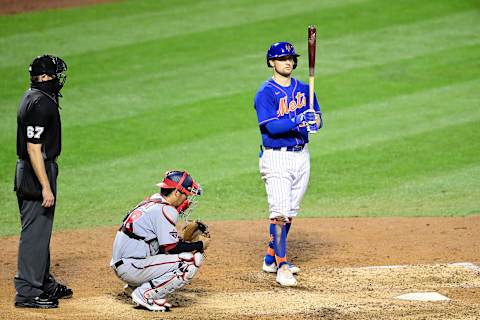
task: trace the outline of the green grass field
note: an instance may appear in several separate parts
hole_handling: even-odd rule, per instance
[[[310,143],[312,171],[309,189],[303,203],[301,216],[384,216],[467,215],[480,213],[480,6],[478,1],[390,1],[336,0],[291,2],[275,0],[153,1],[130,1],[93,6],[0,16],[0,163],[0,235],[16,234],[19,230],[18,211],[12,185],[15,163],[16,113],[20,97],[28,85],[27,66],[35,56],[47,52],[61,56],[68,63],[69,71],[62,104],[63,152],[60,160],[59,193],[55,225],[57,229],[76,228],[119,224],[127,209],[152,192],[166,169],[185,168],[203,185],[205,192],[193,216],[207,220],[263,218],[267,216],[266,194],[258,172],[258,153],[260,138],[252,99],[260,84],[272,74],[265,64],[265,53],[271,42],[292,41],[301,55],[295,76],[306,82],[308,78],[306,35],[309,23],[317,25],[317,66],[316,89],[327,124]]]

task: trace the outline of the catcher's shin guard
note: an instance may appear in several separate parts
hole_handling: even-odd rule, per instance
[[[186,285],[191,281],[198,271],[199,268],[203,262],[204,258],[203,254],[198,252],[194,254],[189,252],[179,253],[178,257],[181,261],[179,268],[154,279],[143,285],[139,288],[143,293],[144,298],[148,301],[153,300],[161,299]]]

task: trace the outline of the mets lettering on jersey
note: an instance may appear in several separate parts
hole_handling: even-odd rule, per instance
[[[287,133],[274,137],[268,133],[263,126],[269,122],[279,119],[291,119],[308,109],[307,103],[309,96],[309,90],[308,85],[292,77],[290,86],[284,87],[280,85],[271,79],[262,84],[255,97],[255,107],[262,137],[262,142],[264,146],[272,148],[285,147],[291,147],[308,143],[308,133],[306,127],[302,126],[298,126]],[[314,109],[317,114],[320,114],[320,107],[315,96],[314,101]]]
[[[306,101],[305,94],[300,92],[297,92],[296,96],[296,100],[293,100],[288,103],[288,96],[284,96],[284,97],[280,99],[279,106],[277,112],[277,116],[280,117],[284,116],[284,115],[294,111],[297,109],[301,109],[302,107],[306,106]]]

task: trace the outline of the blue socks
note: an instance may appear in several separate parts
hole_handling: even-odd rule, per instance
[[[291,225],[291,221],[282,226],[275,223],[270,223],[269,229],[270,239],[267,250],[264,260],[266,264],[270,265],[275,262],[280,268],[286,261],[286,239],[289,232]],[[277,237],[277,229],[280,233]]]

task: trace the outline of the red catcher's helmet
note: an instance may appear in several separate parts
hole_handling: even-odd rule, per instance
[[[167,171],[164,178],[162,182],[157,184],[160,188],[169,189],[175,189],[183,193],[188,196],[193,195],[201,195],[202,191],[200,185],[196,183],[187,171],[182,171],[174,170],[172,171]]]

